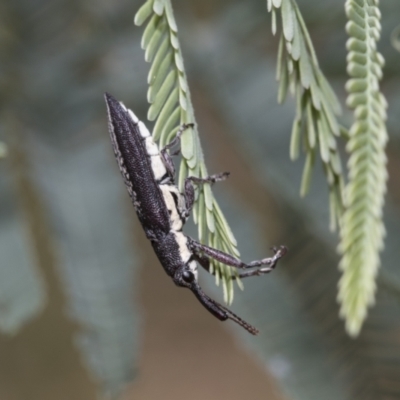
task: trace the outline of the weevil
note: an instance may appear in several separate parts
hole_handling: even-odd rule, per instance
[[[215,174],[205,178],[189,176],[185,180],[183,193],[181,193],[175,183],[175,169],[170,150],[179,143],[182,133],[194,124],[183,124],[172,141],[160,150],[143,122],[139,120],[133,112],[106,92],[105,97],[108,113],[108,124],[112,145],[117,162],[132,202],[145,233],[151,244],[163,268],[177,286],[190,289],[202,305],[219,320],[224,321],[229,319],[237,323],[255,336],[259,331],[228,309],[205,294],[198,282],[198,264],[210,273],[210,262],[214,260],[243,271],[236,275],[241,278],[266,274],[274,269],[278,261],[286,252],[285,245],[275,249],[272,257],[246,263],[226,253],[203,244],[184,234],[182,228],[189,217],[195,201],[195,185],[211,184],[226,179],[228,173]]]

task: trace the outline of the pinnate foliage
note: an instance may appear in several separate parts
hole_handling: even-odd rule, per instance
[[[351,78],[345,87],[349,93],[347,105],[354,110],[355,120],[349,132],[344,135],[347,140],[349,182],[344,191],[336,139],[344,129],[339,126],[336,118],[340,111],[336,97],[319,68],[315,52],[303,19],[295,0],[267,0],[267,7],[272,15],[272,30],[275,35],[277,28],[277,10],[281,11],[282,27],[278,56],[277,78],[279,82],[278,101],[283,102],[289,89],[295,97],[297,113],[293,124],[290,153],[292,159],[298,158],[301,137],[306,151],[306,160],[300,193],[305,194],[309,187],[311,170],[315,160],[315,150],[318,145],[330,189],[331,224],[339,220],[341,241],[339,248],[342,255],[340,268],[343,273],[339,286],[340,315],[346,320],[346,328],[350,335],[358,335],[369,306],[373,303],[379,262],[379,253],[383,247],[384,226],[382,220],[382,211],[387,178],[385,148],[387,137],[385,124],[386,116],[386,102],[379,90],[379,81],[382,77],[383,58],[376,49],[380,34],[380,13],[377,0],[347,0],[346,13],[349,21],[346,27],[350,37],[347,43],[347,69]],[[306,132],[301,136],[304,126]]]
[[[374,301],[377,273],[380,262],[379,252],[383,249],[384,227],[382,221],[382,212],[387,179],[385,146],[387,141],[386,120],[386,101],[379,89],[379,81],[382,77],[383,56],[376,50],[380,34],[380,13],[377,0],[349,0],[345,3],[348,22],[346,27],[349,37],[347,44],[348,54],[347,70],[350,78],[346,86],[348,92],[347,105],[354,110],[354,121],[349,133],[349,139],[346,150],[351,154],[348,162],[349,182],[346,188],[347,208],[344,215],[342,224],[340,250],[342,254],[340,268],[343,272],[339,288],[339,299],[341,303],[341,315],[346,318],[346,328],[351,335],[357,335],[366,316],[367,309]]]
[[[280,13],[282,27],[279,44],[277,68],[277,80],[279,81],[278,100],[281,104],[285,99],[289,90],[296,100],[296,114],[292,128],[290,151],[290,156],[292,160],[298,159],[301,146],[305,149],[306,157],[300,191],[302,196],[306,195],[310,187],[312,171],[319,151],[329,187],[331,218],[331,229],[335,229],[337,222],[340,218],[344,208],[342,167],[337,146],[337,138],[342,133],[337,118],[341,111],[340,105],[331,87],[320,69],[313,45],[302,16],[296,2],[292,0],[267,0],[267,8],[272,16],[272,33],[277,34],[277,17]]]
[[[348,106],[354,110],[355,120],[349,132],[340,126],[338,120],[341,110],[338,100],[320,68],[312,42],[303,18],[295,0],[267,0],[267,7],[272,16],[272,31],[275,35],[278,30],[278,15],[281,22],[277,69],[277,78],[279,82],[278,101],[283,103],[289,91],[296,99],[296,111],[291,134],[290,156],[294,160],[299,157],[300,149],[304,149],[306,156],[300,192],[303,197],[310,188],[312,171],[319,154],[328,183],[331,215],[331,228],[335,229],[339,222],[341,243],[339,249],[343,256],[339,268],[344,272],[340,282],[339,297],[341,304],[341,315],[345,318],[348,332],[354,336],[358,333],[366,316],[367,307],[373,302],[376,276],[379,263],[379,254],[383,246],[384,228],[382,222],[382,210],[386,188],[386,159],[384,150],[387,139],[385,124],[386,114],[386,102],[379,90],[378,82],[382,76],[383,57],[375,50],[380,31],[378,0],[347,0],[346,11],[349,21],[347,28],[350,38],[348,42],[348,71],[351,77],[346,86],[349,93]],[[177,29],[170,0],[147,0],[135,16],[135,24],[140,25],[147,21],[142,40],[146,61],[151,63],[148,79],[149,120],[155,121],[153,135],[162,147],[172,139],[183,122],[195,122],[194,114],[177,34]],[[201,241],[238,256],[235,239],[208,185],[197,189],[197,198],[193,213]],[[182,138],[182,157],[179,176],[179,185],[182,190],[184,179],[189,176],[207,177],[207,173],[196,125],[194,129],[187,130]],[[232,302],[233,288],[232,276],[237,272],[216,262],[213,266],[217,281],[222,278],[226,302]],[[345,188],[337,140],[341,136],[347,140],[349,184]]]

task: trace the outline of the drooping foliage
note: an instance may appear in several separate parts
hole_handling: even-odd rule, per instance
[[[278,100],[281,104],[285,99],[289,90],[296,100],[296,114],[292,128],[290,151],[291,160],[296,160],[299,156],[301,146],[305,149],[306,157],[300,191],[301,195],[305,196],[310,188],[312,172],[318,153],[322,161],[329,188],[329,192],[331,216],[331,229],[335,229],[337,222],[340,218],[343,211],[343,181],[340,157],[338,151],[337,138],[342,133],[336,117],[340,114],[341,108],[334,92],[320,68],[313,44],[298,6],[294,0],[267,0],[267,8],[272,16],[272,31],[275,36],[277,32],[277,15],[280,14],[282,29],[280,35],[276,78],[279,82]]]
[[[380,262],[379,253],[382,249],[385,230],[382,220],[382,212],[387,179],[385,146],[387,141],[386,122],[386,101],[379,89],[379,81],[382,77],[383,56],[376,50],[381,30],[379,4],[377,0],[347,0],[346,5],[346,13],[349,20],[346,27],[349,37],[347,44],[348,54],[347,70],[350,78],[346,86],[348,92],[347,105],[354,110],[354,121],[350,130],[347,147],[350,157],[348,162],[349,182],[346,188],[346,197],[347,207],[342,222],[340,250],[342,256],[340,267],[343,273],[339,288],[339,299],[341,303],[341,315],[345,318],[348,332],[352,335],[357,335],[366,316],[367,307],[374,303],[377,273]]]

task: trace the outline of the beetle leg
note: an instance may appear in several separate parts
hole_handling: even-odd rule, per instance
[[[273,269],[276,265],[279,259],[285,255],[288,249],[284,246],[280,246],[279,248],[274,248],[274,256],[260,260],[253,261],[247,264],[240,260],[222,251],[213,248],[195,241],[193,239],[189,239],[189,245],[195,255],[201,256],[201,253],[222,263],[226,265],[241,269],[247,269],[257,267],[264,265],[268,265],[268,268],[262,268],[260,273],[266,273]],[[245,273],[243,277],[257,275],[255,271],[253,274]]]
[[[175,167],[171,156],[168,152],[168,150],[172,148],[179,143],[182,135],[186,129],[195,127],[194,126],[194,124],[191,123],[187,124],[182,124],[177,132],[177,133],[173,140],[164,147],[160,152],[166,168],[170,177],[173,178],[175,174]],[[172,154],[175,155],[179,154],[179,150]]]
[[[189,180],[194,183],[198,184],[202,184],[206,183],[213,184],[216,182],[222,181],[228,178],[230,174],[230,172],[224,172],[212,175],[211,175],[205,178],[202,178],[191,176],[185,179]]]
[[[213,184],[217,182],[225,180],[230,174],[229,172],[224,172],[222,173],[216,174],[209,176],[205,178],[201,178],[192,176],[186,178],[184,184],[184,194],[187,212],[187,216],[189,216],[194,204],[195,198],[195,191],[192,183],[200,184],[204,184],[206,183]]]
[[[258,276],[268,273],[274,270],[275,265],[270,266],[240,273],[231,276],[230,279],[233,280],[245,278],[247,277]],[[211,272],[210,270],[211,270],[210,266],[211,262],[210,258],[203,255],[194,254],[194,258],[200,265],[200,266],[213,275],[215,275],[215,271]]]
[[[182,134],[184,133],[184,131],[190,128],[194,128],[194,124],[192,123],[183,123],[180,127],[176,134],[174,138],[170,143],[165,146],[163,150],[165,150],[169,149],[173,147],[180,142]]]

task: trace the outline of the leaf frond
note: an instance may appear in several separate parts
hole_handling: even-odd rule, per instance
[[[383,58],[376,49],[380,34],[380,13],[377,0],[346,0],[346,11],[348,22],[346,26],[349,37],[347,42],[348,56],[347,70],[350,77],[346,86],[348,92],[347,105],[354,110],[354,122],[348,133],[349,137],[347,149],[350,154],[348,163],[349,181],[345,192],[347,207],[342,220],[340,250],[342,256],[340,267],[343,273],[339,285],[339,300],[341,304],[341,316],[345,318],[347,331],[353,336],[358,335],[367,313],[367,308],[374,303],[377,273],[380,263],[379,253],[383,249],[384,227],[382,220],[382,211],[387,180],[385,146],[387,141],[386,120],[386,101],[379,89],[379,81],[382,75]]]
[[[172,140],[181,124],[186,123],[195,123],[194,128],[187,129],[183,134],[181,140],[181,151],[182,157],[179,174],[179,187],[182,192],[185,177],[192,176],[204,178],[208,176],[201,146],[181,51],[177,34],[177,28],[170,0],[147,0],[135,15],[134,21],[136,25],[141,25],[148,21],[142,37],[142,47],[145,52],[145,58],[151,65],[148,76],[149,85],[147,98],[150,105],[148,113],[148,119],[155,122],[152,134],[161,148]],[[193,209],[193,218],[198,227],[199,240],[204,243],[239,257],[236,241],[213,195],[210,185],[206,184],[196,188],[196,202]],[[231,303],[233,299],[234,287],[232,278],[237,276],[237,270],[214,261],[211,270],[215,275],[217,285],[221,280],[224,292],[224,298],[227,303]],[[236,279],[238,285],[242,288],[240,280]]]
[[[319,152],[327,179],[330,193],[331,229],[334,230],[344,210],[343,179],[340,157],[337,147],[337,137],[341,135],[341,130],[337,118],[341,111],[340,105],[333,90],[320,69],[312,42],[303,18],[295,0],[283,0],[277,1],[267,0],[267,9],[274,17],[280,11],[282,28],[279,45],[276,76],[279,83],[278,102],[283,104],[289,90],[296,99],[296,115],[293,122],[290,151],[291,160],[297,159],[300,154],[301,147],[305,149],[306,157],[300,191],[301,196],[305,196],[309,190],[312,172],[316,157]],[[276,31],[276,20],[271,28],[274,35]]]

